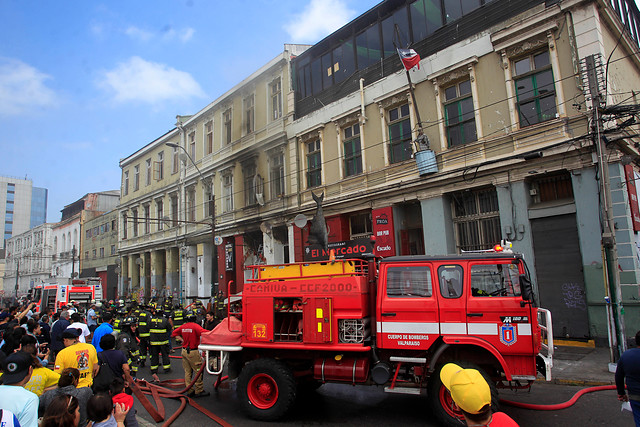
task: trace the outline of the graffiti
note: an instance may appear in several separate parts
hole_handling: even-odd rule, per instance
[[[581,285],[577,283],[564,283],[562,286],[562,291],[563,295],[564,303],[567,308],[572,308],[582,310],[586,310],[586,303],[584,295],[585,293]]]

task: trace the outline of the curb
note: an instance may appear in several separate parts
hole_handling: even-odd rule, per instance
[[[544,383],[560,385],[580,386],[587,387],[598,386],[615,385],[615,381],[610,381],[588,380],[566,379],[556,378],[548,382],[543,379],[536,379],[535,383]]]

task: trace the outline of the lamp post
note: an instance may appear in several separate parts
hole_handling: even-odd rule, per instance
[[[212,296],[216,296],[218,291],[216,284],[217,277],[216,266],[217,261],[215,239],[215,201],[213,187],[213,179],[207,180],[193,159],[188,152],[182,145],[170,142],[165,143],[168,147],[181,149],[196,169],[201,179],[204,187],[208,181],[209,189],[209,209],[211,233],[212,252],[211,265]]]

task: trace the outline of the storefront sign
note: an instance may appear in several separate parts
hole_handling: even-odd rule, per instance
[[[375,240],[374,249],[374,254],[379,257],[386,257],[396,255],[392,207],[384,207],[386,208],[375,209],[372,211],[373,231]]]
[[[626,185],[628,193],[630,209],[632,218],[633,228],[635,232],[640,231],[640,211],[638,203],[638,199],[636,187],[636,178],[637,174],[635,173],[632,165],[626,165],[624,166],[626,181]]]
[[[331,250],[334,251],[336,259],[361,258],[366,255],[372,255],[372,247],[371,240],[367,238],[361,238],[348,241],[338,242],[332,242],[328,243],[328,251],[325,251],[320,245],[313,245],[305,247],[305,261],[317,261],[328,260]]]
[[[229,242],[225,244],[225,271],[234,271],[235,267],[234,256],[234,244],[233,242]]]

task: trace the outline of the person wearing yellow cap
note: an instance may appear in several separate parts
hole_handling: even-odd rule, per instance
[[[449,391],[454,402],[462,412],[467,426],[477,426],[504,427],[519,426],[514,420],[504,413],[500,412],[493,413],[491,407],[491,390],[486,380],[478,370],[474,369],[465,369],[453,363],[448,363],[441,369],[440,378],[443,384]]]

